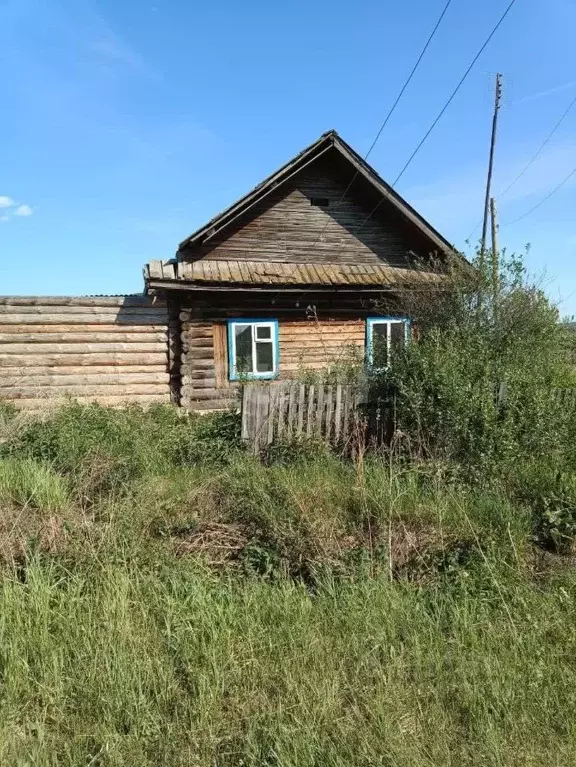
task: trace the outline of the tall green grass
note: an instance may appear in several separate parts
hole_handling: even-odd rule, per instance
[[[265,466],[241,451],[233,415],[200,421],[181,417],[168,409],[117,411],[72,405],[42,422],[7,425],[0,453],[0,765],[11,765],[260,767],[493,765],[499,767],[573,764],[576,760],[576,576],[570,560],[535,549],[531,498],[505,482],[465,485],[454,474],[425,465],[396,465],[375,455],[356,465],[319,451],[294,449]]]
[[[446,765],[567,765],[576,759],[574,581],[570,577],[544,590],[526,584],[452,583],[425,589],[382,579],[337,584],[327,580],[312,594],[301,585],[218,579],[185,560],[166,562],[155,572],[135,565],[105,563],[67,575],[54,564],[33,560],[27,569],[26,584],[5,576],[0,599],[0,659],[3,681],[0,715],[0,760],[5,764],[205,765]]]

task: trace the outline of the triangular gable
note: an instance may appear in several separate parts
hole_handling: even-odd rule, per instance
[[[422,237],[430,243],[430,250],[439,256],[454,252],[454,247],[390,186],[377,173],[367,162],[334,131],[329,131],[257,186],[250,192],[199,229],[181,243],[178,250],[178,257],[185,257],[186,252],[198,245],[208,242],[217,235],[223,235],[225,230],[274,191],[278,191],[280,187],[329,151],[334,149],[353,168],[353,172],[369,184],[382,201],[387,200],[405,220]],[[355,194],[352,187],[350,194]]]

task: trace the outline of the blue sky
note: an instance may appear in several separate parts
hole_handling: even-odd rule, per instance
[[[178,242],[331,127],[364,155],[446,0],[334,0],[330,3],[300,0],[278,3],[260,0],[205,2],[178,0],[0,0],[0,58],[3,109],[0,124],[0,294],[63,294],[136,292],[142,289],[141,267],[147,260],[172,257]],[[504,73],[504,92],[493,191],[504,188],[529,159],[576,93],[576,70],[573,57],[576,4],[571,0],[518,0],[468,80],[397,187],[400,192],[449,239],[461,247],[481,215],[495,72]],[[564,313],[576,313],[576,177],[539,209],[518,224],[504,225],[531,208],[576,166],[576,106],[535,164],[500,203],[501,243],[513,251],[531,243],[528,265],[545,283]],[[393,180],[495,23],[509,0],[454,0],[420,68],[369,160],[386,179]]]

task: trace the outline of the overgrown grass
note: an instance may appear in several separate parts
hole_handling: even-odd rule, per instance
[[[576,762],[576,577],[569,557],[544,552],[534,546],[534,505],[549,485],[545,475],[529,487],[519,477],[465,486],[457,473],[432,465],[397,465],[376,455],[354,464],[316,449],[280,448],[262,464],[240,450],[235,417],[231,413],[202,420],[180,416],[168,409],[118,411],[72,405],[42,421],[16,423],[14,413],[4,417],[0,463],[0,765],[98,765],[301,766],[566,765]]]

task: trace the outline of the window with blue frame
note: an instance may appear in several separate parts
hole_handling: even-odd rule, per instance
[[[366,346],[368,363],[373,369],[380,370],[388,367],[394,350],[405,346],[409,337],[410,322],[408,318],[400,317],[375,317],[366,319]]]
[[[238,380],[244,377],[249,378],[264,379],[275,378],[278,374],[279,353],[278,340],[278,320],[233,319],[228,321],[228,344],[230,380]]]

